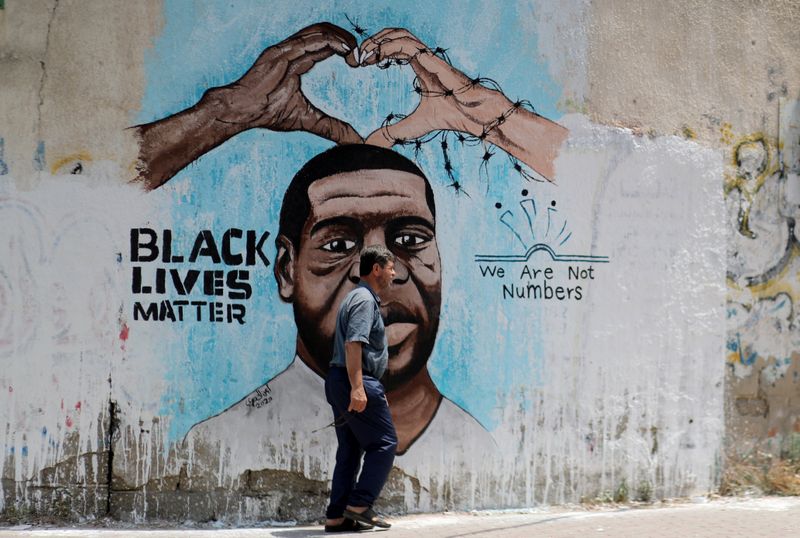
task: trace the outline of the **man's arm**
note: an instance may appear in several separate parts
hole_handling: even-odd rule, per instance
[[[360,143],[363,139],[348,123],[329,116],[312,104],[301,91],[300,77],[317,63],[333,55],[345,56],[350,65],[356,65],[352,51],[356,48],[356,40],[348,31],[328,23],[319,23],[303,29],[281,42],[264,50],[254,64],[239,80],[222,87],[209,89],[198,103],[186,110],[152,123],[133,127],[139,139],[140,149],[136,179],[142,182],[147,189],[154,189],[162,185],[188,164],[235,135],[252,128],[265,128],[277,131],[307,131],[338,143]]]
[[[345,342],[346,366],[351,387],[351,400],[347,411],[360,412],[366,408],[367,400],[363,385],[362,368],[362,343],[358,341]]]

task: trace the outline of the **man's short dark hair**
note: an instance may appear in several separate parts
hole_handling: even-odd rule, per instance
[[[360,253],[360,262],[359,273],[360,277],[364,277],[370,273],[376,263],[382,268],[386,267],[387,263],[394,262],[395,258],[394,254],[385,247],[381,245],[371,245],[364,248]]]
[[[363,144],[353,144],[336,146],[314,157],[305,164],[292,179],[285,193],[281,207],[278,234],[287,237],[295,247],[299,247],[301,233],[310,211],[310,201],[308,195],[308,188],[314,181],[336,174],[364,170],[386,169],[406,172],[420,177],[424,180],[426,201],[431,213],[435,217],[435,207],[433,193],[427,178],[417,165],[403,155],[386,148]]]

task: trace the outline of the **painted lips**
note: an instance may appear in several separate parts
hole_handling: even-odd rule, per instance
[[[385,305],[383,314],[386,331],[387,340],[389,348],[394,348],[400,345],[419,329],[420,322],[407,307],[397,302],[392,302]]]
[[[392,323],[386,327],[386,334],[389,347],[394,347],[400,344],[408,338],[411,334],[417,330],[418,326],[416,323]]]

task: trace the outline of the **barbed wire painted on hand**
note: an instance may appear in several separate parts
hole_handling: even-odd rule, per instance
[[[461,146],[473,146],[482,145],[484,150],[479,166],[479,178],[486,180],[486,190],[489,191],[490,185],[489,163],[492,157],[496,155],[498,150],[502,151],[507,157],[513,169],[527,181],[544,182],[523,165],[518,159],[487,140],[490,133],[505,123],[510,116],[522,107],[533,112],[533,108],[528,101],[516,101],[506,112],[484,125],[480,134],[476,135],[448,129],[436,130],[420,137],[408,139],[393,137],[389,130],[391,126],[407,117],[407,115],[395,113],[388,114],[381,124],[381,129],[384,137],[395,145],[413,147],[415,161],[419,158],[419,154],[424,144],[432,142],[438,139],[442,151],[444,172],[451,181],[449,186],[453,188],[457,194],[462,193],[469,196],[457,180],[454,174],[454,169],[450,155],[449,138],[454,138]]]
[[[544,181],[535,175],[514,156],[488,141],[489,135],[505,123],[515,113],[522,109],[537,114],[533,104],[527,100],[517,100],[502,114],[483,125],[479,134],[475,134],[449,129],[436,130],[419,137],[408,139],[393,137],[389,130],[391,126],[404,119],[408,115],[390,112],[381,123],[381,130],[384,137],[395,145],[413,147],[415,161],[418,157],[423,146],[438,139],[442,153],[444,170],[450,182],[449,187],[453,188],[456,194],[469,195],[456,177],[450,154],[451,148],[449,142],[451,136],[462,146],[483,146],[484,151],[479,164],[479,177],[486,180],[486,191],[490,188],[489,162],[499,149],[505,153],[513,169],[527,181]],[[479,76],[469,79],[467,83],[457,88],[447,88],[440,90],[425,89],[416,75],[412,82],[413,92],[423,98],[452,98],[465,93],[479,86],[505,95],[499,83],[491,78]],[[394,58],[386,59],[376,64],[379,69],[388,69],[393,66],[406,66],[423,53],[437,56],[451,66],[453,66],[446,49],[438,46],[434,48],[419,47],[415,53],[403,58]],[[369,33],[354,20],[345,15],[354,32],[362,38]],[[378,48],[378,56],[381,45],[390,42],[390,37],[374,41]]]

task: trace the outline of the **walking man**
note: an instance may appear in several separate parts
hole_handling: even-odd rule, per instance
[[[325,532],[342,532],[360,530],[366,525],[387,528],[391,526],[371,509],[391,470],[397,446],[397,437],[381,380],[388,366],[388,349],[384,323],[381,316],[379,294],[390,286],[395,277],[394,256],[385,246],[375,245],[364,248],[360,254],[359,285],[346,296],[339,308],[336,322],[333,356],[325,385],[326,397],[333,410],[338,444],[332,482],[330,503],[326,512]],[[363,453],[363,469],[358,473]]]

